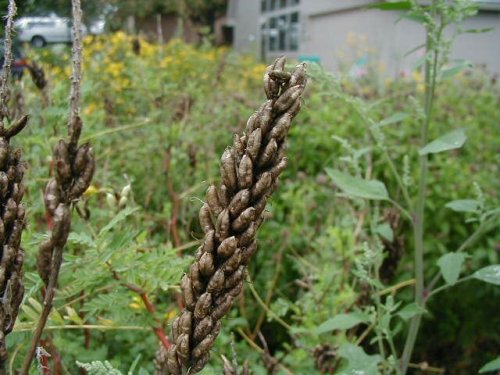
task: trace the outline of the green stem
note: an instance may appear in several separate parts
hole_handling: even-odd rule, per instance
[[[433,290],[429,295],[428,298],[435,295],[440,292],[445,290],[458,284],[469,280],[473,279],[473,276],[471,275],[458,279],[454,284],[446,284]]]
[[[414,243],[415,251],[414,255],[415,271],[415,303],[419,306],[424,307],[425,302],[424,297],[424,212],[426,196],[427,177],[428,167],[428,155],[421,155],[419,158],[420,173],[417,202],[414,214],[413,228],[414,230]],[[420,146],[423,147],[427,144],[429,124],[430,124],[435,91],[439,52],[437,48],[443,28],[441,24],[435,35],[437,37],[432,41],[433,33],[432,26],[427,25],[427,32],[426,51],[433,51],[433,59],[432,63],[427,57],[425,63],[425,116],[421,127]],[[401,370],[402,374],[406,374],[415,344],[420,326],[422,315],[418,313],[411,321],[401,360]],[[435,13],[435,7],[432,12]]]

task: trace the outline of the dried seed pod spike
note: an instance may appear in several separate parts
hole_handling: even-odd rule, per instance
[[[178,348],[186,348],[186,338],[178,333],[178,329],[173,329],[174,346],[178,349],[168,351],[167,367],[172,374],[179,374],[181,363],[189,374],[193,374],[201,370],[208,360],[211,347],[220,330],[220,320],[230,309],[234,300],[242,291],[248,263],[257,250],[256,233],[263,220],[263,214],[269,195],[276,189],[278,177],[286,166],[285,150],[286,140],[291,121],[300,108],[300,102],[305,83],[305,71],[299,66],[292,73],[284,72],[285,58],[280,56],[266,71],[264,78],[264,87],[267,99],[259,109],[248,120],[244,136],[235,136],[233,145],[223,153],[220,164],[222,183],[219,188],[210,187],[207,193],[207,202],[201,210],[200,221],[202,228],[206,228],[205,238],[209,246],[202,245],[188,274],[182,279],[181,286],[186,304],[185,309],[193,314],[192,328],[189,339],[189,355]],[[225,360],[226,372],[230,371]],[[211,221],[210,211],[215,216]],[[292,79],[295,84],[290,86]]]

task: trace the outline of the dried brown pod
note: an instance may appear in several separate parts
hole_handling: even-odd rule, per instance
[[[182,278],[181,289],[185,305],[181,317],[187,312],[191,313],[190,332],[183,329],[177,318],[172,325],[172,345],[165,356],[166,368],[164,374],[194,374],[201,370],[208,360],[210,352],[221,326],[220,320],[230,309],[235,299],[241,292],[247,272],[247,264],[257,250],[256,233],[264,218],[264,210],[269,196],[276,189],[278,177],[286,166],[288,160],[284,157],[286,139],[291,121],[298,112],[306,80],[304,65],[299,65],[290,73],[284,71],[285,59],[281,57],[265,71],[264,86],[267,98],[259,110],[250,116],[244,134],[233,138],[233,145],[225,150],[220,160],[221,186],[209,186],[205,203],[200,210],[200,224],[205,233],[204,245],[200,246],[189,272]],[[249,373],[247,367],[243,374]]]

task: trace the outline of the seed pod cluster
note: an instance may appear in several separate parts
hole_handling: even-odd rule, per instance
[[[46,210],[52,221],[52,230],[50,238],[43,242],[40,247],[37,259],[37,269],[42,279],[47,285],[51,271],[53,250],[57,246],[64,247],[69,234],[71,221],[70,212],[71,203],[80,198],[91,183],[95,167],[94,155],[91,146],[87,143],[78,146],[78,141],[82,127],[81,119],[77,116],[70,127],[70,141],[59,140],[53,151],[53,159],[54,177],[47,183],[44,194],[44,201]]]
[[[167,374],[193,374],[199,372],[209,360],[209,354],[221,327],[221,318],[227,313],[242,290],[249,260],[257,250],[255,235],[263,220],[267,200],[276,188],[278,177],[287,165],[285,155],[286,139],[292,120],[300,110],[302,93],[306,83],[305,66],[300,64],[290,73],[284,71],[285,57],[280,57],[267,69],[264,78],[264,85],[267,101],[248,120],[245,131],[241,136],[235,135],[233,145],[224,151],[220,161],[221,185],[208,187],[206,202],[201,208],[199,215],[200,225],[204,233],[204,239],[196,254],[196,259],[182,279],[181,287],[184,304],[184,309],[172,324],[172,344],[167,352],[166,361],[168,369]]]
[[[12,331],[24,293],[22,269],[24,253],[20,246],[22,232],[25,226],[25,209],[21,201],[25,191],[25,187],[22,181],[25,167],[21,159],[21,151],[10,146],[10,139],[21,131],[27,124],[28,116],[23,116],[12,124],[9,128],[4,128],[3,120],[0,121],[0,247],[0,365],[8,359],[5,344],[5,337]]]

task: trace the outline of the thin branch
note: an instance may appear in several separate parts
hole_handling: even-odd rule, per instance
[[[81,96],[81,76],[82,54],[82,39],[81,35],[82,23],[81,21],[82,15],[80,0],[72,0],[72,8],[73,24],[72,33],[73,37],[72,50],[72,65],[73,67],[72,72],[70,94],[70,109],[68,127],[68,134],[73,142],[76,144],[79,139],[73,140],[74,136],[79,137],[73,129],[73,125],[79,115],[79,111]]]
[[[2,78],[0,84],[0,100],[1,110],[0,117],[4,117],[7,113],[6,108],[7,86],[11,71],[12,55],[12,36],[13,18],[17,12],[17,8],[14,0],[9,0],[7,19],[5,30],[4,45],[4,65],[2,74]]]

